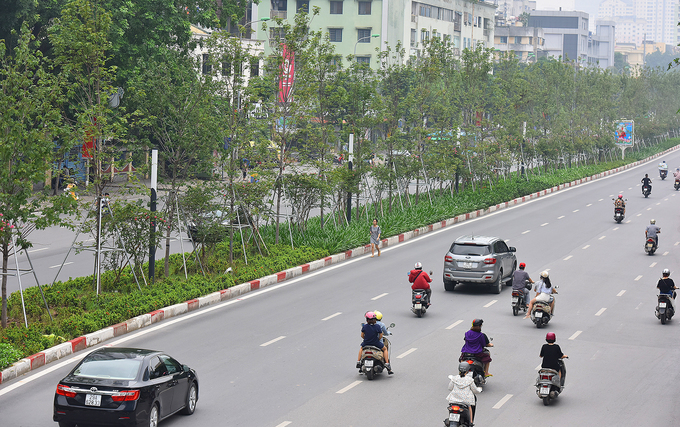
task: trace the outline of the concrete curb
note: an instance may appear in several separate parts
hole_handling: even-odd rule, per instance
[[[0,372],[0,384],[7,382],[49,363],[122,335],[170,318],[196,310],[200,308],[234,298],[249,292],[260,289],[345,260],[370,253],[370,244],[336,254],[232,287],[135,317],[126,321],[74,339],[50,348],[16,362],[11,366]],[[614,169],[524,196],[481,210],[470,212],[391,237],[382,239],[383,247],[393,246],[427,233],[455,224],[482,216],[562,190],[617,173],[636,166],[680,148],[678,145],[648,158]]]

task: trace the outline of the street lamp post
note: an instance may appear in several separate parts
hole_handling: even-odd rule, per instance
[[[355,44],[354,49],[354,59],[356,62],[356,51],[358,43],[363,42],[361,41],[366,40],[372,38],[376,38],[380,36],[379,34],[372,34],[372,35],[359,38]]]

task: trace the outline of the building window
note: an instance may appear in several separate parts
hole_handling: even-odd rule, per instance
[[[515,39],[515,44],[521,44],[522,42],[522,37],[517,37],[517,36],[513,39]]]
[[[330,29],[329,30],[329,36],[330,42],[342,42],[342,29],[340,28],[332,28]]]
[[[500,43],[503,44],[507,44],[508,42],[508,37],[506,36],[500,36]]]
[[[203,75],[210,74],[212,70],[212,65],[210,64],[209,55],[207,54],[203,54],[202,57],[202,71]]]
[[[369,1],[359,1],[358,4],[358,14],[361,15],[371,15],[371,2]]]
[[[224,76],[230,76],[231,74],[231,62],[224,60],[221,65],[221,75]]]
[[[297,11],[301,10],[305,12],[305,13],[309,13],[309,0],[297,0],[296,9]]]
[[[276,40],[280,39],[285,38],[285,29],[282,27],[270,27],[269,30],[269,38],[272,39]]]
[[[343,1],[330,1],[330,14],[343,14]]]
[[[421,42],[425,42],[429,40],[429,31],[425,30],[422,30],[421,33]]]
[[[371,29],[369,28],[367,29],[358,29],[357,32],[358,36],[357,41],[359,43],[370,43],[371,35]]]
[[[362,64],[366,64],[364,65],[370,66],[370,56],[357,56],[356,59],[357,63]]]
[[[411,29],[410,42],[411,46],[414,47],[417,45],[417,30],[415,29]]]
[[[420,16],[429,17],[431,17],[432,12],[432,8],[430,5],[422,4],[420,6]]]
[[[260,72],[259,65],[259,58],[253,58],[250,63],[250,77],[254,77],[259,76],[259,70]]]

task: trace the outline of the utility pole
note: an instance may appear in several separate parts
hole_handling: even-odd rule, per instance
[[[353,164],[353,145],[354,133],[349,134],[348,159],[348,169],[350,173],[350,181],[351,179]],[[348,188],[347,199],[347,211],[346,215],[347,219],[347,223],[349,224],[351,220],[352,197],[351,188],[351,183]]]

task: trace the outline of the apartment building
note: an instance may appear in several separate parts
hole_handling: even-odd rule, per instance
[[[530,27],[526,27],[520,25],[500,26],[495,27],[494,47],[497,52],[513,52],[521,62],[535,62],[538,57],[543,56],[543,51],[545,44],[544,32],[542,28]]]
[[[545,43],[543,51],[543,55],[549,57],[560,58],[564,61],[576,61],[583,64],[587,63],[588,58],[589,22],[589,17],[586,12],[576,11],[568,11],[534,10],[529,17],[529,27],[543,28]]]

